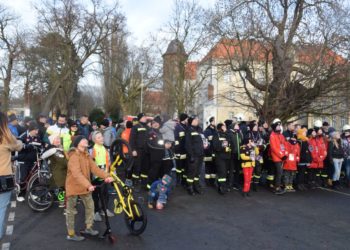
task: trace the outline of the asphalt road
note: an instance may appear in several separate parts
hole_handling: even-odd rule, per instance
[[[204,195],[192,197],[188,196],[182,188],[177,188],[170,198],[168,206],[162,211],[151,210],[146,208],[148,215],[148,226],[144,234],[138,237],[129,235],[122,216],[116,216],[111,219],[112,229],[117,238],[117,242],[113,246],[106,241],[91,238],[81,242],[71,242],[66,240],[65,218],[63,214],[63,209],[56,206],[45,213],[38,213],[32,212],[26,203],[17,204],[16,208],[11,208],[15,213],[13,235],[4,237],[2,244],[10,241],[10,249],[29,250],[100,249],[205,249],[338,249],[350,249],[349,243],[350,229],[350,193],[349,189],[344,189],[339,192],[319,189],[303,192],[289,193],[283,196],[277,196],[267,191],[262,189],[257,193],[253,193],[253,197],[244,198],[236,191],[220,197],[213,189],[206,189]],[[80,205],[77,217],[77,230],[84,227],[82,205]],[[103,232],[104,224],[100,222],[95,224],[96,228]]]

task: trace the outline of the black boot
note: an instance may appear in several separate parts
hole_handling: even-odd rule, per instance
[[[226,191],[222,183],[218,183],[218,193],[222,195],[223,195],[227,192]]]
[[[252,185],[252,189],[254,192],[258,192],[258,187],[257,189],[258,184],[257,183],[253,183]]]
[[[176,184],[177,186],[181,185],[182,177],[181,173],[176,173]]]
[[[188,184],[187,186],[187,190],[188,194],[192,196],[195,195],[194,189],[192,184]]]
[[[248,196],[246,192],[242,192],[242,197],[245,198]]]
[[[198,181],[197,180],[194,184],[194,192],[198,194],[203,194],[203,192],[200,185]]]

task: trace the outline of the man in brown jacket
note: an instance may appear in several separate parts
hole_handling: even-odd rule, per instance
[[[95,190],[95,186],[92,185],[90,179],[91,173],[103,179],[108,183],[112,182],[114,178],[107,176],[109,175],[96,166],[94,162],[87,152],[88,142],[83,136],[77,136],[73,143],[73,147],[69,154],[68,168],[66,182],[65,186],[66,190],[67,203],[66,214],[66,221],[68,233],[67,240],[80,241],[84,240],[84,237],[75,235],[75,214],[77,214],[76,206],[78,195],[81,199],[85,208],[85,220],[86,228],[82,233],[87,234],[94,236],[99,234],[99,232],[92,229],[94,213],[94,205],[91,193]]]

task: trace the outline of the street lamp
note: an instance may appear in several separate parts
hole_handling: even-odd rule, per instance
[[[141,73],[140,71],[141,75],[141,90],[140,105],[140,113],[144,112],[143,111],[143,69],[144,63],[142,60],[141,65],[141,71],[140,69]]]

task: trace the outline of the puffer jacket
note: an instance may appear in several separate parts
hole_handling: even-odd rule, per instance
[[[176,124],[176,122],[172,120],[168,120],[168,121],[164,123],[160,130],[159,130],[162,135],[163,140],[168,140],[166,141],[174,142],[175,140],[174,132]]]
[[[113,130],[113,127],[108,127],[104,129],[103,130],[102,132],[104,140],[104,144],[106,147],[110,147],[112,144],[116,139],[116,135]]]
[[[69,153],[69,157],[67,175],[65,184],[66,194],[67,197],[75,195],[81,195],[89,193],[88,189],[91,185],[91,173],[103,179],[107,178],[108,174],[99,168],[95,163],[88,153],[89,152],[81,152],[74,148],[72,148]]]

